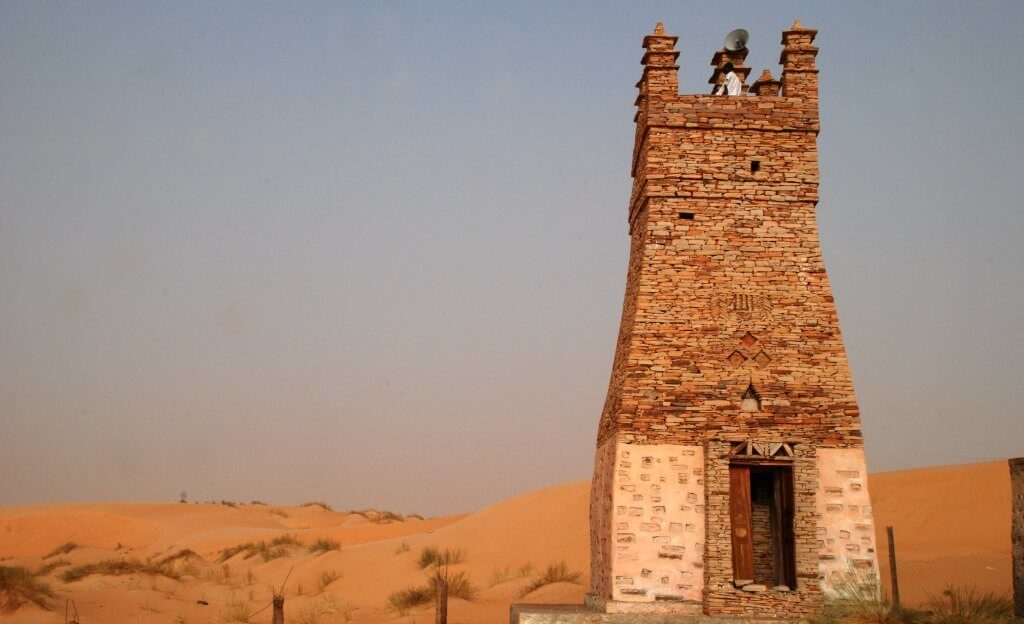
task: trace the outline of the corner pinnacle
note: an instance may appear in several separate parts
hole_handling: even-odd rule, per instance
[[[791,30],[800,30],[804,28],[801,23],[799,18],[797,18],[794,22],[792,27]]]
[[[658,21],[654,29],[653,34],[656,35],[665,35],[665,31],[662,22]]]
[[[769,68],[765,68],[762,73],[758,80],[761,81],[770,81],[774,80],[774,79]]]

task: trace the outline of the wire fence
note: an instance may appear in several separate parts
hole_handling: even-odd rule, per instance
[[[950,599],[949,592],[970,593],[978,597],[990,595],[1010,600],[1013,596],[1012,555],[999,553],[967,554],[950,553],[939,556],[925,556],[912,552],[901,552],[899,547],[900,533],[897,527],[894,531],[895,537],[896,582],[894,586],[890,560],[890,544],[880,544],[878,555],[882,589],[886,598],[895,602],[894,593],[898,594],[899,603],[906,607],[925,607],[938,601],[946,602]]]

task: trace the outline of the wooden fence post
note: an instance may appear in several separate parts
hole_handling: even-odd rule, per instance
[[[891,582],[892,600],[894,610],[899,611],[901,608],[900,603],[898,579],[896,552],[894,540],[894,533],[892,525],[886,527],[887,534]]]
[[[448,583],[444,575],[439,573],[436,577],[436,599],[435,624],[447,624],[448,590]]]
[[[273,611],[271,624],[285,624],[284,615],[284,597],[280,594],[274,594],[272,599]]]
[[[1012,517],[1011,528],[1013,577],[1015,613],[1018,618],[1024,619],[1024,458],[1009,459],[1012,497],[1011,508]]]

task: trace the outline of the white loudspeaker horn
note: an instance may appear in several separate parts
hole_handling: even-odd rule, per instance
[[[749,33],[743,28],[731,31],[725,38],[725,48],[730,51],[737,51],[745,49],[746,45],[749,40]]]

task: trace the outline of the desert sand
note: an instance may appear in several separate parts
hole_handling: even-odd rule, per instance
[[[578,481],[531,492],[467,515],[381,522],[377,512],[333,512],[318,506],[291,507],[256,504],[59,504],[0,508],[0,565],[37,569],[48,563],[60,563],[44,577],[56,593],[49,611],[30,604],[0,618],[4,623],[63,623],[66,598],[74,599],[82,624],[121,623],[224,623],[269,604],[273,587],[284,587],[286,621],[302,624],[348,622],[425,622],[433,619],[431,603],[400,615],[388,606],[388,594],[405,587],[423,584],[428,575],[416,564],[424,547],[461,549],[465,560],[451,568],[466,573],[478,592],[472,600],[452,599],[449,612],[451,623],[507,623],[510,602],[581,602],[588,579],[588,481]],[[1010,591],[1010,483],[1005,461],[872,474],[870,483],[880,544],[885,544],[885,525],[896,527],[902,592],[907,600],[920,601],[949,583],[1005,593]],[[187,550],[195,552],[168,564],[179,578],[135,573],[121,576],[93,575],[66,584],[59,576],[75,566],[113,559],[157,562]],[[221,562],[222,551],[246,542],[268,540],[290,534],[306,546],[285,546],[276,559],[237,554]],[[561,562],[580,574],[578,582],[548,584],[520,598],[521,591],[550,564]],[[313,552],[307,547],[320,537],[338,541],[341,549]],[[79,546],[69,552],[46,557],[54,549],[71,541]],[[270,622],[269,608],[248,619],[252,623]],[[879,554],[883,571],[888,565],[885,552]]]

